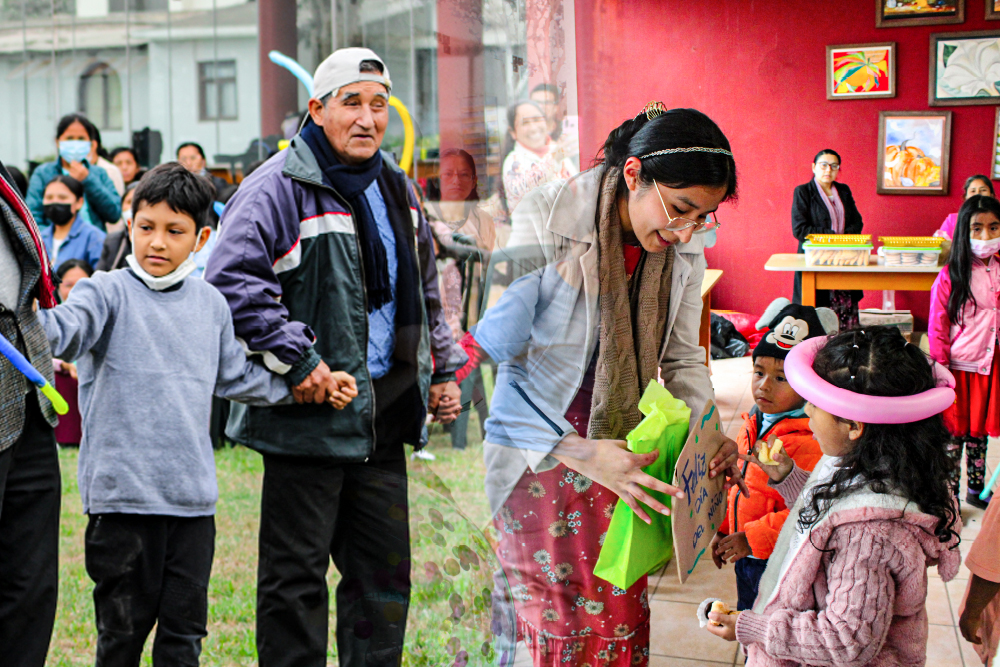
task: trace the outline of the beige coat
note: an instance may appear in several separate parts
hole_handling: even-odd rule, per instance
[[[603,170],[596,167],[567,180],[544,184],[527,195],[512,214],[512,237],[504,250],[494,253],[493,264],[517,260],[528,274],[511,284],[495,306],[487,310],[475,333],[476,339],[499,365],[487,429],[485,448],[487,494],[495,515],[525,471],[550,470],[558,462],[548,454],[573,429],[564,416],[581,384],[598,343],[600,326],[597,226],[598,197]],[[706,265],[701,239],[696,235],[690,243],[677,245],[673,269],[671,295],[660,359],[661,376],[667,389],[691,408],[694,420],[714,394],[699,337],[702,305],[701,287]]]

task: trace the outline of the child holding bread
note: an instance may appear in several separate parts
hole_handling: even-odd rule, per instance
[[[754,350],[752,388],[755,406],[750,412],[742,415],[744,422],[736,438],[741,454],[755,453],[762,462],[771,461],[771,451],[780,451],[789,456],[804,470],[811,471],[823,454],[811,431],[804,410],[805,401],[790,387],[783,374],[784,359],[790,350],[805,339],[837,332],[837,316],[832,310],[794,304],[780,297],[769,306],[757,325],[758,329],[766,326],[770,331]],[[730,489],[726,518],[712,543],[712,558],[719,569],[727,562],[734,563],[737,577],[738,610],[750,609],[758,593],[758,585],[782,526],[789,512],[780,495],[768,485],[769,478],[761,469],[743,462],[743,474],[750,492],[750,497],[741,497],[738,488]]]

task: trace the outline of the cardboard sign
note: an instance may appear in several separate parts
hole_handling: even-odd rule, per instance
[[[673,483],[685,493],[684,499],[673,499],[671,515],[674,552],[674,559],[677,564],[680,583],[684,583],[702,557],[711,557],[708,551],[711,540],[720,526],[726,511],[725,475],[721,474],[714,478],[709,478],[709,464],[722,446],[726,439],[720,425],[719,412],[714,403],[710,400],[693,428],[675,465]]]

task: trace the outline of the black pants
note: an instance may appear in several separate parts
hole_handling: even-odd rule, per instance
[[[56,444],[52,427],[45,421],[38,404],[36,393],[32,390],[26,400],[26,415],[22,433],[12,446],[0,453],[0,662],[7,667],[41,667],[45,662],[54,623],[58,588],[58,552],[61,480]]]
[[[147,636],[155,625],[157,629],[152,652],[153,664],[159,666],[198,666],[202,642],[207,633],[207,592],[214,552],[215,524],[213,516],[188,518],[154,515],[100,514],[90,516],[85,537],[85,558],[87,572],[95,583],[94,596],[98,637],[96,657],[96,667],[138,667]]]
[[[342,577],[336,591],[338,661],[341,667],[400,665],[410,593],[410,561],[405,458],[401,444],[392,449],[385,445],[379,458],[366,464],[343,464],[315,458],[265,456],[259,548],[257,615],[257,646],[260,666],[326,667],[329,601],[326,575],[331,557]]]
[[[737,591],[738,595],[737,610],[741,611],[751,609],[758,595],[760,581],[767,565],[767,560],[756,559],[748,557],[744,557],[736,562],[734,567],[737,580]]]

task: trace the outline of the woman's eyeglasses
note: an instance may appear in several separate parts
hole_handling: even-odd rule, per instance
[[[720,228],[721,226],[717,218],[717,213],[709,214],[704,222],[700,222],[679,216],[675,217],[671,216],[668,211],[657,183],[654,182],[653,186],[659,197],[664,211],[668,220],[667,231],[678,232],[693,228],[693,234],[703,234]]]

